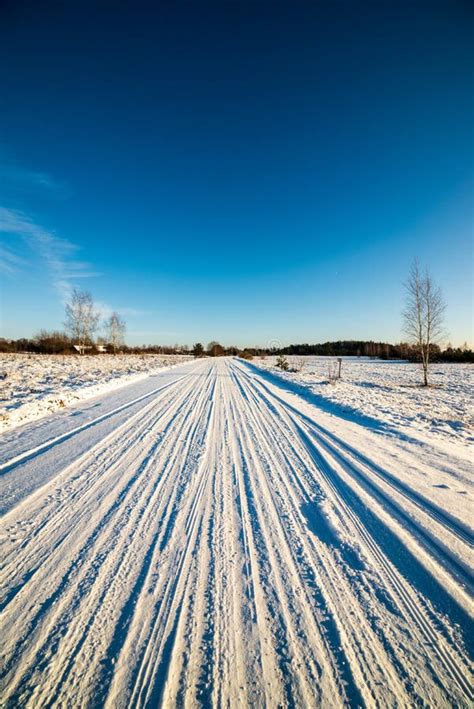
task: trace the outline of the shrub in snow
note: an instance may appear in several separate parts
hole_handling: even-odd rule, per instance
[[[289,364],[287,359],[285,355],[279,355],[277,358],[276,366],[282,370],[283,371],[288,371],[289,369]]]

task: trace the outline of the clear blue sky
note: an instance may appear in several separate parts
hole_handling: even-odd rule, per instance
[[[474,6],[469,2],[370,2],[179,2],[28,2],[9,0],[0,4],[0,220],[2,235],[2,335],[9,337],[30,336],[41,327],[61,328],[64,298],[73,285],[90,290],[105,312],[118,308],[127,320],[129,343],[219,341],[241,345],[368,338],[397,341],[401,338],[402,283],[414,256],[427,265],[446,293],[448,337],[456,344],[472,340],[473,134]]]

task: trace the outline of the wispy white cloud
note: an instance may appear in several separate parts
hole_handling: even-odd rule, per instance
[[[0,164],[0,181],[4,182],[9,188],[25,190],[29,192],[33,190],[44,190],[57,196],[65,196],[68,191],[67,187],[47,173],[23,168],[17,165],[9,163]]]
[[[16,210],[0,207],[0,233],[21,239],[35,255],[45,265],[52,284],[64,304],[68,301],[74,288],[84,279],[90,278],[101,275],[86,261],[78,258],[79,247],[70,241],[60,237],[36,223],[28,215]],[[0,245],[0,272],[9,277],[25,271],[29,263],[15,252],[15,243]],[[100,314],[101,318],[106,319],[115,311],[123,317],[135,318],[148,312],[131,307],[114,306],[106,302],[96,301],[95,305]]]
[[[74,286],[75,281],[99,275],[89,263],[75,258],[79,249],[77,245],[45,229],[36,223],[23,213],[18,211],[0,207],[0,232],[17,236],[24,240],[33,251],[38,254],[47,267],[50,277],[55,288],[64,301],[68,298]],[[4,272],[14,273],[23,264],[10,245],[5,248]]]
[[[109,304],[101,301],[95,303],[96,307],[100,313],[101,317],[105,319],[109,318],[113,312],[116,312],[123,317],[129,317],[133,318],[148,314],[148,311],[129,307],[113,306]]]
[[[20,257],[16,254],[10,249],[3,244],[0,248],[0,272],[6,275],[12,275],[18,272],[25,264],[25,260]]]

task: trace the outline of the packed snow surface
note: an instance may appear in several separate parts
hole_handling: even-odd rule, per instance
[[[41,417],[129,382],[148,375],[160,368],[174,365],[187,360],[190,356],[178,355],[96,355],[72,356],[25,354],[0,354],[0,431]]]
[[[316,395],[310,389],[261,368],[261,363],[220,358],[199,360],[164,371],[45,418],[5,432],[0,439],[1,558],[0,585],[0,693],[4,706],[165,707],[180,706],[357,707],[472,706],[472,530],[469,512],[473,494],[464,435],[434,442],[415,426],[399,426],[385,414],[381,419]],[[396,412],[389,388],[387,408]]]

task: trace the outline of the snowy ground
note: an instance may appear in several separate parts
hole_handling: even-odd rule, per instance
[[[355,707],[472,706],[473,611],[472,530],[469,512],[474,492],[467,461],[465,436],[433,446],[431,439],[406,434],[392,422],[360,415],[281,378],[239,360],[201,360],[163,372],[70,410],[4,433],[0,440],[1,556],[4,562],[0,575],[0,691],[5,707],[86,706],[129,707],[184,706]]]
[[[276,368],[276,357],[256,358],[253,363],[305,388],[317,396],[336,405],[334,410],[353,414],[353,420],[372,419],[384,426],[423,440],[435,441],[443,440],[468,443],[473,441],[474,411],[474,367],[469,364],[431,364],[430,380],[433,386],[428,389],[418,386],[422,380],[420,365],[398,361],[386,361],[347,357],[342,361],[342,377],[335,385],[328,382],[328,374],[330,366],[337,367],[337,359],[324,357],[303,357],[287,356],[291,368],[299,371],[285,373]]]
[[[116,387],[146,376],[160,368],[176,365],[191,358],[178,355],[145,355],[53,356],[29,354],[0,354],[0,431],[22,424],[49,414],[57,410],[106,392]]]

